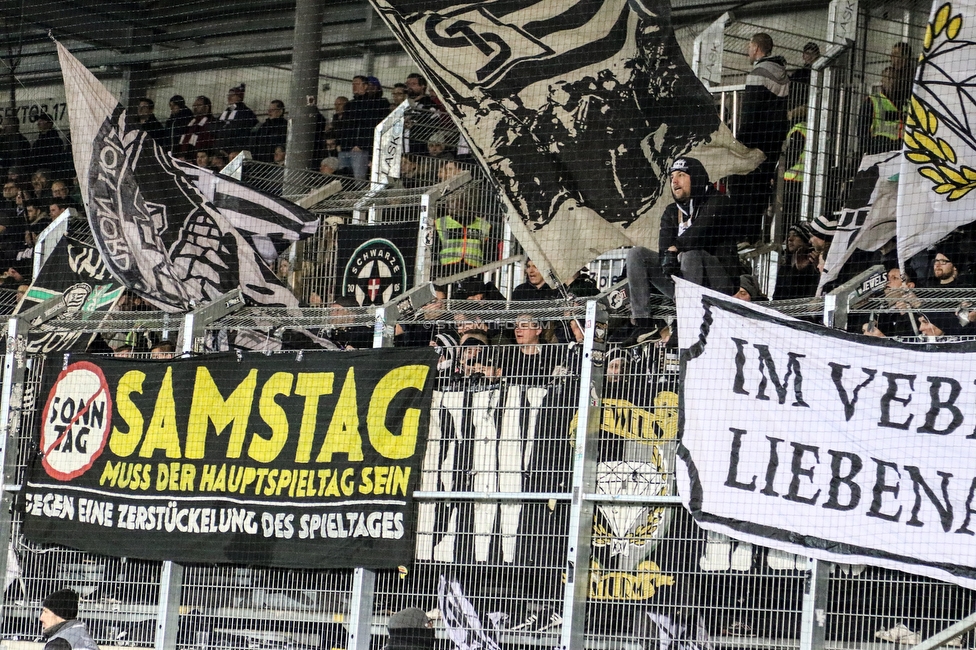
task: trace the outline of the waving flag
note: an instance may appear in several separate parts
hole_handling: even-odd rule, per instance
[[[763,159],[761,153],[739,144],[719,119],[713,99],[685,62],[671,29],[669,3],[664,0],[515,0],[508,2],[370,0],[435,88],[475,153],[492,174],[518,219],[510,220],[518,239],[538,266],[551,268],[559,278],[567,278],[604,251],[636,243],[656,247],[660,215],[671,199],[666,180],[668,167],[676,157],[687,154],[700,159],[714,181],[730,173],[748,173]]]
[[[211,202],[268,264],[272,264],[291,244],[314,235],[319,225],[319,216],[285,199],[261,192],[233,179],[182,161],[175,161],[176,166],[187,175],[207,200]]]
[[[973,62],[976,57],[976,0],[963,0],[953,3],[936,2],[927,28],[909,112],[906,120],[897,209],[897,229],[899,258],[903,264],[914,255],[940,240],[957,228],[976,220],[976,147],[976,134],[973,129],[976,107]]]
[[[110,273],[126,287],[164,311],[182,311],[239,287],[251,303],[275,307],[298,307],[298,299],[280,283],[256,251],[212,202],[207,201],[183,170],[137,126],[129,126],[125,110],[104,86],[59,43],[58,51],[65,83],[68,109],[72,127],[74,161],[94,241]]]

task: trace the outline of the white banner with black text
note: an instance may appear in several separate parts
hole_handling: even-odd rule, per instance
[[[678,469],[679,489],[684,505],[703,528],[780,550],[829,561],[887,567],[949,581],[968,588],[976,588],[976,363],[976,343],[913,345],[848,333],[798,321],[679,280],[676,294],[682,355],[681,436]]]

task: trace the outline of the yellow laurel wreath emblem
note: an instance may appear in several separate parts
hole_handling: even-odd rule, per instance
[[[951,145],[937,135],[939,124],[938,117],[913,95],[906,117],[904,139],[907,151],[905,155],[913,163],[920,166],[918,172],[933,183],[933,191],[946,196],[947,201],[957,201],[976,188],[976,169],[965,165],[957,165],[957,154]],[[944,36],[945,41],[954,41],[959,35],[963,23],[962,14],[952,15],[951,3],[945,3],[940,7],[931,23],[927,25],[920,62],[925,62],[939,38]]]

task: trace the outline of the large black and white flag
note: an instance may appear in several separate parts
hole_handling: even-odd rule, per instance
[[[656,248],[660,215],[671,200],[667,181],[669,164],[685,153],[702,160],[712,179],[753,170],[763,155],[736,142],[718,116],[713,99],[684,60],[671,28],[669,3],[665,0],[518,0],[510,2],[462,2],[458,0],[371,0],[373,5],[438,92],[475,153],[497,181],[507,202],[521,219],[510,220],[520,242],[540,268],[550,267],[559,278],[567,278],[604,251],[637,244]]]
[[[188,176],[206,199],[212,203],[269,265],[273,265],[278,257],[292,244],[314,235],[320,225],[318,216],[288,200],[258,191],[234,179],[191,164],[176,160],[174,164]]]
[[[792,319],[777,312],[721,295],[680,279],[675,282],[680,342],[690,347],[682,350],[682,428],[678,453],[678,494],[701,528],[782,551],[837,563],[874,565],[939,578],[971,589],[976,587],[974,499],[976,495],[976,453],[971,436],[976,425],[976,371],[973,364],[974,343],[920,346],[844,332]]]
[[[115,97],[59,43],[58,48],[72,128],[74,162],[95,243],[110,272],[126,287],[159,308],[168,311],[182,311],[239,287],[250,302],[275,307],[298,307],[298,299],[278,281],[266,263],[214,204],[206,200],[188,177],[150,137],[136,126],[128,126],[126,112]]]

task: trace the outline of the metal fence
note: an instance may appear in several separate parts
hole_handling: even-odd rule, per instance
[[[395,571],[301,571],[248,566],[189,566],[106,557],[24,541],[18,514],[0,519],[10,530],[2,635],[8,639],[35,639],[40,631],[36,618],[42,597],[57,587],[72,586],[83,596],[81,612],[99,644],[170,648],[367,648],[381,643],[389,615],[408,605],[431,611],[443,647],[557,646],[579,648],[729,647],[880,648],[915,642],[944,628],[973,610],[972,594],[963,589],[887,570],[812,562],[700,531],[678,503],[674,488],[678,368],[677,349],[664,343],[626,350],[607,342],[606,324],[627,309],[607,296],[590,302],[510,303],[422,300],[374,309],[227,310],[208,319],[209,305],[187,316],[185,351],[212,332],[256,331],[280,336],[283,329],[313,327],[337,340],[390,346],[398,324],[420,343],[448,330],[484,329],[489,345],[442,347],[419,500],[416,561]],[[65,363],[62,356],[24,358],[16,352],[26,333],[84,329],[87,325],[67,314],[40,323],[30,313],[11,321],[7,361],[3,394],[8,437],[4,499],[15,502],[33,446],[33,406],[43,365]],[[881,307],[882,288],[865,275],[828,300],[772,304],[795,316],[824,318],[824,308],[852,315]],[[115,315],[101,324],[102,332],[172,328],[171,316],[141,312]],[[959,302],[950,296],[925,294],[926,308],[951,311]],[[540,329],[538,347],[514,338],[516,328]]]

